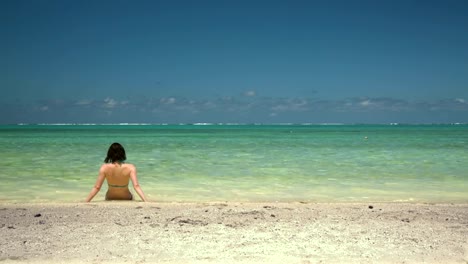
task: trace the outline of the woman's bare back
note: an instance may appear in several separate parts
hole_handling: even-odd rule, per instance
[[[104,164],[101,169],[102,169],[108,184],[108,190],[106,194],[106,200],[132,200],[133,197],[129,190],[128,186],[130,179],[130,175],[134,167],[132,164],[112,163],[108,164]]]

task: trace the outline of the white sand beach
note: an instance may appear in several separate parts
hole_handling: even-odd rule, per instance
[[[0,203],[0,262],[5,263],[468,263],[468,204],[338,203],[161,203],[126,202],[95,202],[89,203],[46,203],[42,204]]]

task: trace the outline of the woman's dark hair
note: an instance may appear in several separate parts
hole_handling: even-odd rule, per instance
[[[104,161],[107,163],[122,162],[126,160],[126,156],[125,151],[122,145],[118,143],[113,143],[109,148],[107,154],[107,156]]]

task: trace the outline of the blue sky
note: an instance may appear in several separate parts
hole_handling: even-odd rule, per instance
[[[0,101],[0,123],[82,123],[142,122],[157,123],[203,122],[276,123],[292,122],[319,123],[435,123],[468,122],[468,1],[433,1],[396,0],[392,1],[175,1],[142,1],[0,0],[0,87],[2,94]]]

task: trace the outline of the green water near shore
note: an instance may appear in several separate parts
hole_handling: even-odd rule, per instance
[[[0,200],[25,202],[72,201],[83,200],[93,185],[110,143],[119,142],[126,148],[128,162],[137,165],[139,180],[147,196],[153,201],[284,201],[352,202],[389,201],[424,202],[468,202],[468,125],[14,125],[0,127]],[[103,199],[106,188],[95,199]]]

